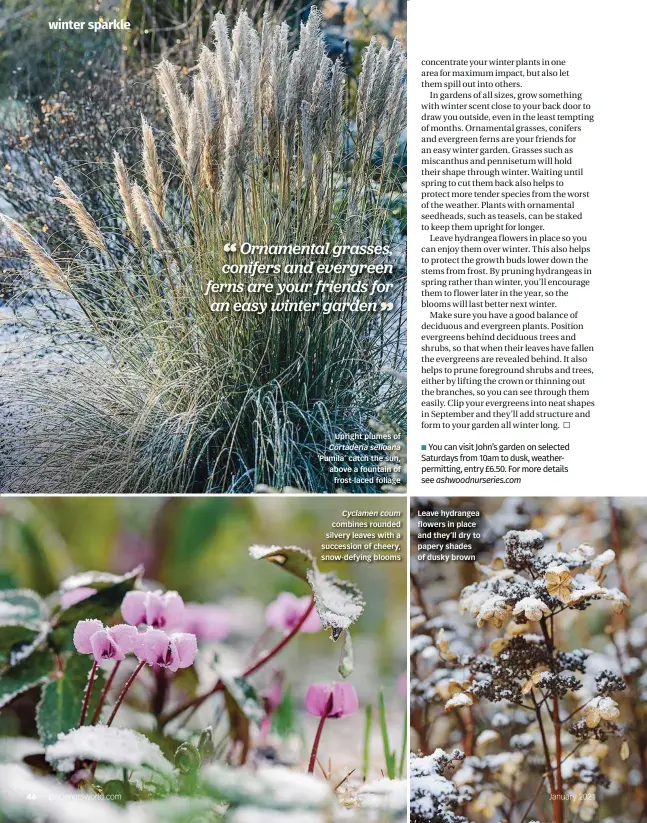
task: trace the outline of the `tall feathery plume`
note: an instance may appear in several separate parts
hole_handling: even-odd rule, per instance
[[[235,77],[233,67],[233,60],[228,28],[226,18],[222,13],[217,13],[212,26],[214,37],[214,50],[216,61],[216,68],[223,106],[230,114],[235,92]]]
[[[4,214],[0,214],[0,218],[26,251],[33,262],[44,276],[48,279],[55,288],[64,292],[71,293],[66,275],[61,268],[41,245],[34,239],[32,235],[17,222]]]
[[[221,119],[218,99],[214,91],[214,87],[207,74],[209,70],[208,58],[203,59],[201,54],[200,65],[200,70],[194,81],[194,100],[200,120],[202,135],[202,148],[200,162],[200,175],[202,184],[209,188],[212,193],[217,193],[219,182],[219,167],[216,161],[215,156],[219,149],[219,143],[221,132],[220,123]]]
[[[177,69],[168,61],[163,59],[158,67],[158,80],[164,96],[172,126],[176,151],[182,163],[186,166],[187,160],[188,116],[188,101],[177,80]]]
[[[334,63],[332,70],[330,84],[330,98],[329,121],[327,125],[327,148],[335,157],[342,148],[345,122],[345,74],[341,59],[337,59]]]
[[[133,199],[138,213],[144,226],[150,237],[154,249],[160,254],[166,253],[165,233],[165,229],[160,217],[156,212],[151,201],[138,184],[135,184],[132,189]]]
[[[367,130],[371,106],[371,91],[374,83],[378,50],[377,38],[373,37],[362,58],[362,67],[359,79],[356,99],[358,136]]]
[[[200,115],[195,101],[190,103],[188,117],[186,172],[189,183],[196,188],[198,181],[198,173],[202,148],[202,131]]]
[[[135,206],[132,193],[132,188],[124,162],[119,153],[115,150],[113,158],[117,182],[124,209],[124,213],[127,224],[132,234],[138,242],[141,241],[142,228],[140,219]]]
[[[155,139],[152,129],[146,118],[142,115],[141,119],[142,137],[142,154],[145,177],[151,202],[158,215],[163,219],[165,214],[165,195],[166,189],[161,166],[159,162]]]
[[[95,222],[83,205],[81,201],[65,182],[62,178],[56,177],[53,181],[63,196],[55,198],[67,207],[72,214],[76,223],[90,244],[104,253],[107,253],[107,246],[104,238]]]

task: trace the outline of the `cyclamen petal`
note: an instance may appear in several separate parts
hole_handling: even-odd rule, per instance
[[[138,591],[130,591],[125,596],[121,606],[121,612],[124,620],[128,623],[134,626],[146,623],[146,599],[147,593]]]
[[[185,615],[184,603],[180,595],[174,591],[170,591],[163,594],[159,592],[154,592],[148,593],[148,598],[146,604],[146,621],[148,625],[157,628],[162,628],[167,630],[182,627],[184,623]]]
[[[178,668],[186,668],[191,666],[195,660],[197,655],[197,640],[194,634],[186,633],[178,633],[171,635],[171,642],[174,642],[177,650],[178,664]]]
[[[351,683],[347,682],[340,683],[336,682],[332,684],[314,684],[310,686],[306,694],[305,706],[309,714],[319,717],[338,718],[352,714],[357,711],[359,704],[356,692]],[[332,704],[329,703],[332,692]]]
[[[78,622],[75,628],[73,638],[73,642],[77,651],[82,654],[89,654],[93,653],[91,643],[91,639],[94,634],[104,628],[102,622],[97,619],[86,619]]]
[[[107,660],[122,661],[125,656],[109,629],[101,629],[93,634],[90,640],[92,653],[96,662],[100,663]]]
[[[120,624],[110,628],[110,633],[120,648],[125,653],[133,652],[137,646],[139,633],[136,627],[125,624]]]
[[[294,628],[310,605],[311,597],[299,597],[289,592],[283,592],[267,607],[265,615],[268,626],[278,631],[288,631]],[[313,609],[301,627],[299,632],[308,633],[314,633],[321,630],[321,621],[317,612]]]
[[[150,665],[169,669],[174,672],[181,668],[185,668],[192,665],[197,654],[197,642],[195,636],[185,633],[179,633],[168,635],[159,629],[148,629],[147,631],[139,635],[135,651],[139,659]]]
[[[180,595],[174,591],[165,592],[158,591],[154,592],[130,592],[125,595],[121,608],[122,615],[128,624],[135,625],[145,624],[157,629],[164,629],[169,630],[182,627],[185,620],[185,610],[184,603]]]
[[[210,604],[186,603],[185,608],[184,632],[195,635],[197,639],[207,642],[222,640],[229,634],[231,626],[230,616],[227,610],[216,605]]]

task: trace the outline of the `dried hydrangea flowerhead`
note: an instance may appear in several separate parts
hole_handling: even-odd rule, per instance
[[[585,709],[586,721],[587,728],[596,728],[602,720],[612,721],[618,718],[620,713],[617,702],[608,696],[604,696],[594,698]]]
[[[513,613],[515,616],[524,615],[527,620],[537,622],[543,617],[551,614],[550,609],[541,599],[534,597],[525,597],[518,601],[513,608]]]
[[[482,627],[486,621],[491,621],[496,628],[500,628],[509,618],[511,614],[511,609],[508,605],[505,598],[499,595],[493,595],[482,604],[477,616],[477,626]]]
[[[564,603],[568,603],[571,598],[571,594],[573,585],[571,574],[567,566],[563,565],[556,565],[547,569],[545,575],[546,587],[549,594]]]

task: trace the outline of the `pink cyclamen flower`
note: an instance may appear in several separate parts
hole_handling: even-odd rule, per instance
[[[358,710],[359,704],[356,691],[350,682],[336,682],[332,684],[324,683],[314,684],[309,687],[306,694],[305,703],[306,710],[312,715],[317,717],[340,718],[352,714]],[[332,694],[332,703],[329,701]]]
[[[199,641],[211,642],[222,640],[229,634],[231,625],[229,614],[226,610],[218,606],[210,604],[186,603],[185,610],[184,631],[195,635]]]
[[[97,590],[89,587],[80,587],[61,593],[61,605],[64,610],[82,601],[95,594],[96,594]]]
[[[193,664],[197,655],[197,641],[195,635],[187,633],[175,633],[168,635],[159,629],[149,629],[143,633],[139,634],[135,652],[140,660],[152,666],[166,668],[173,672],[181,668],[187,668]]]
[[[121,606],[122,615],[125,621],[134,626],[144,624],[157,629],[171,630],[183,627],[185,618],[185,606],[181,597],[176,591],[168,591],[164,593],[160,591],[149,592],[131,591],[126,594]]]
[[[138,632],[135,627],[122,624],[106,629],[98,619],[79,620],[75,629],[73,639],[74,645],[78,652],[84,654],[92,654],[97,664],[107,660],[113,660],[118,661],[123,660],[128,653],[132,651],[137,643]]]
[[[310,596],[299,597],[289,592],[282,592],[266,609],[265,615],[268,626],[273,629],[280,631],[291,631],[299,621],[310,606],[311,600]],[[321,621],[315,608],[313,609],[299,630],[306,633],[314,633],[322,630]]]

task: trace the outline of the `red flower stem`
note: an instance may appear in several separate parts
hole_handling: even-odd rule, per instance
[[[93,687],[98,665],[95,659],[93,663],[89,676],[88,684],[85,691],[85,694],[79,721],[79,727],[84,726],[86,718]]]
[[[121,661],[117,661],[103,689],[97,706],[91,720],[91,725],[96,725],[97,722],[100,716],[101,711],[118,670],[121,664]]]
[[[320,719],[313,743],[309,762],[308,773],[313,775],[317,758],[317,754],[320,742],[325,721],[332,710],[333,704],[333,693],[332,690],[326,703],[325,709]]]
[[[241,678],[249,677],[277,655],[297,634],[315,607],[315,601],[313,596],[309,605],[301,617],[293,627],[274,647],[242,673]],[[213,688],[208,692],[191,700],[179,707],[160,719],[160,728],[163,728],[170,722],[185,711],[191,708],[197,709],[201,705],[210,697],[214,694],[224,689],[224,685],[220,679]]]
[[[126,695],[132,684],[142,669],[145,665],[145,661],[141,661],[133,672],[125,684],[114,706],[111,714],[107,722],[107,726],[111,726],[114,719]]]

